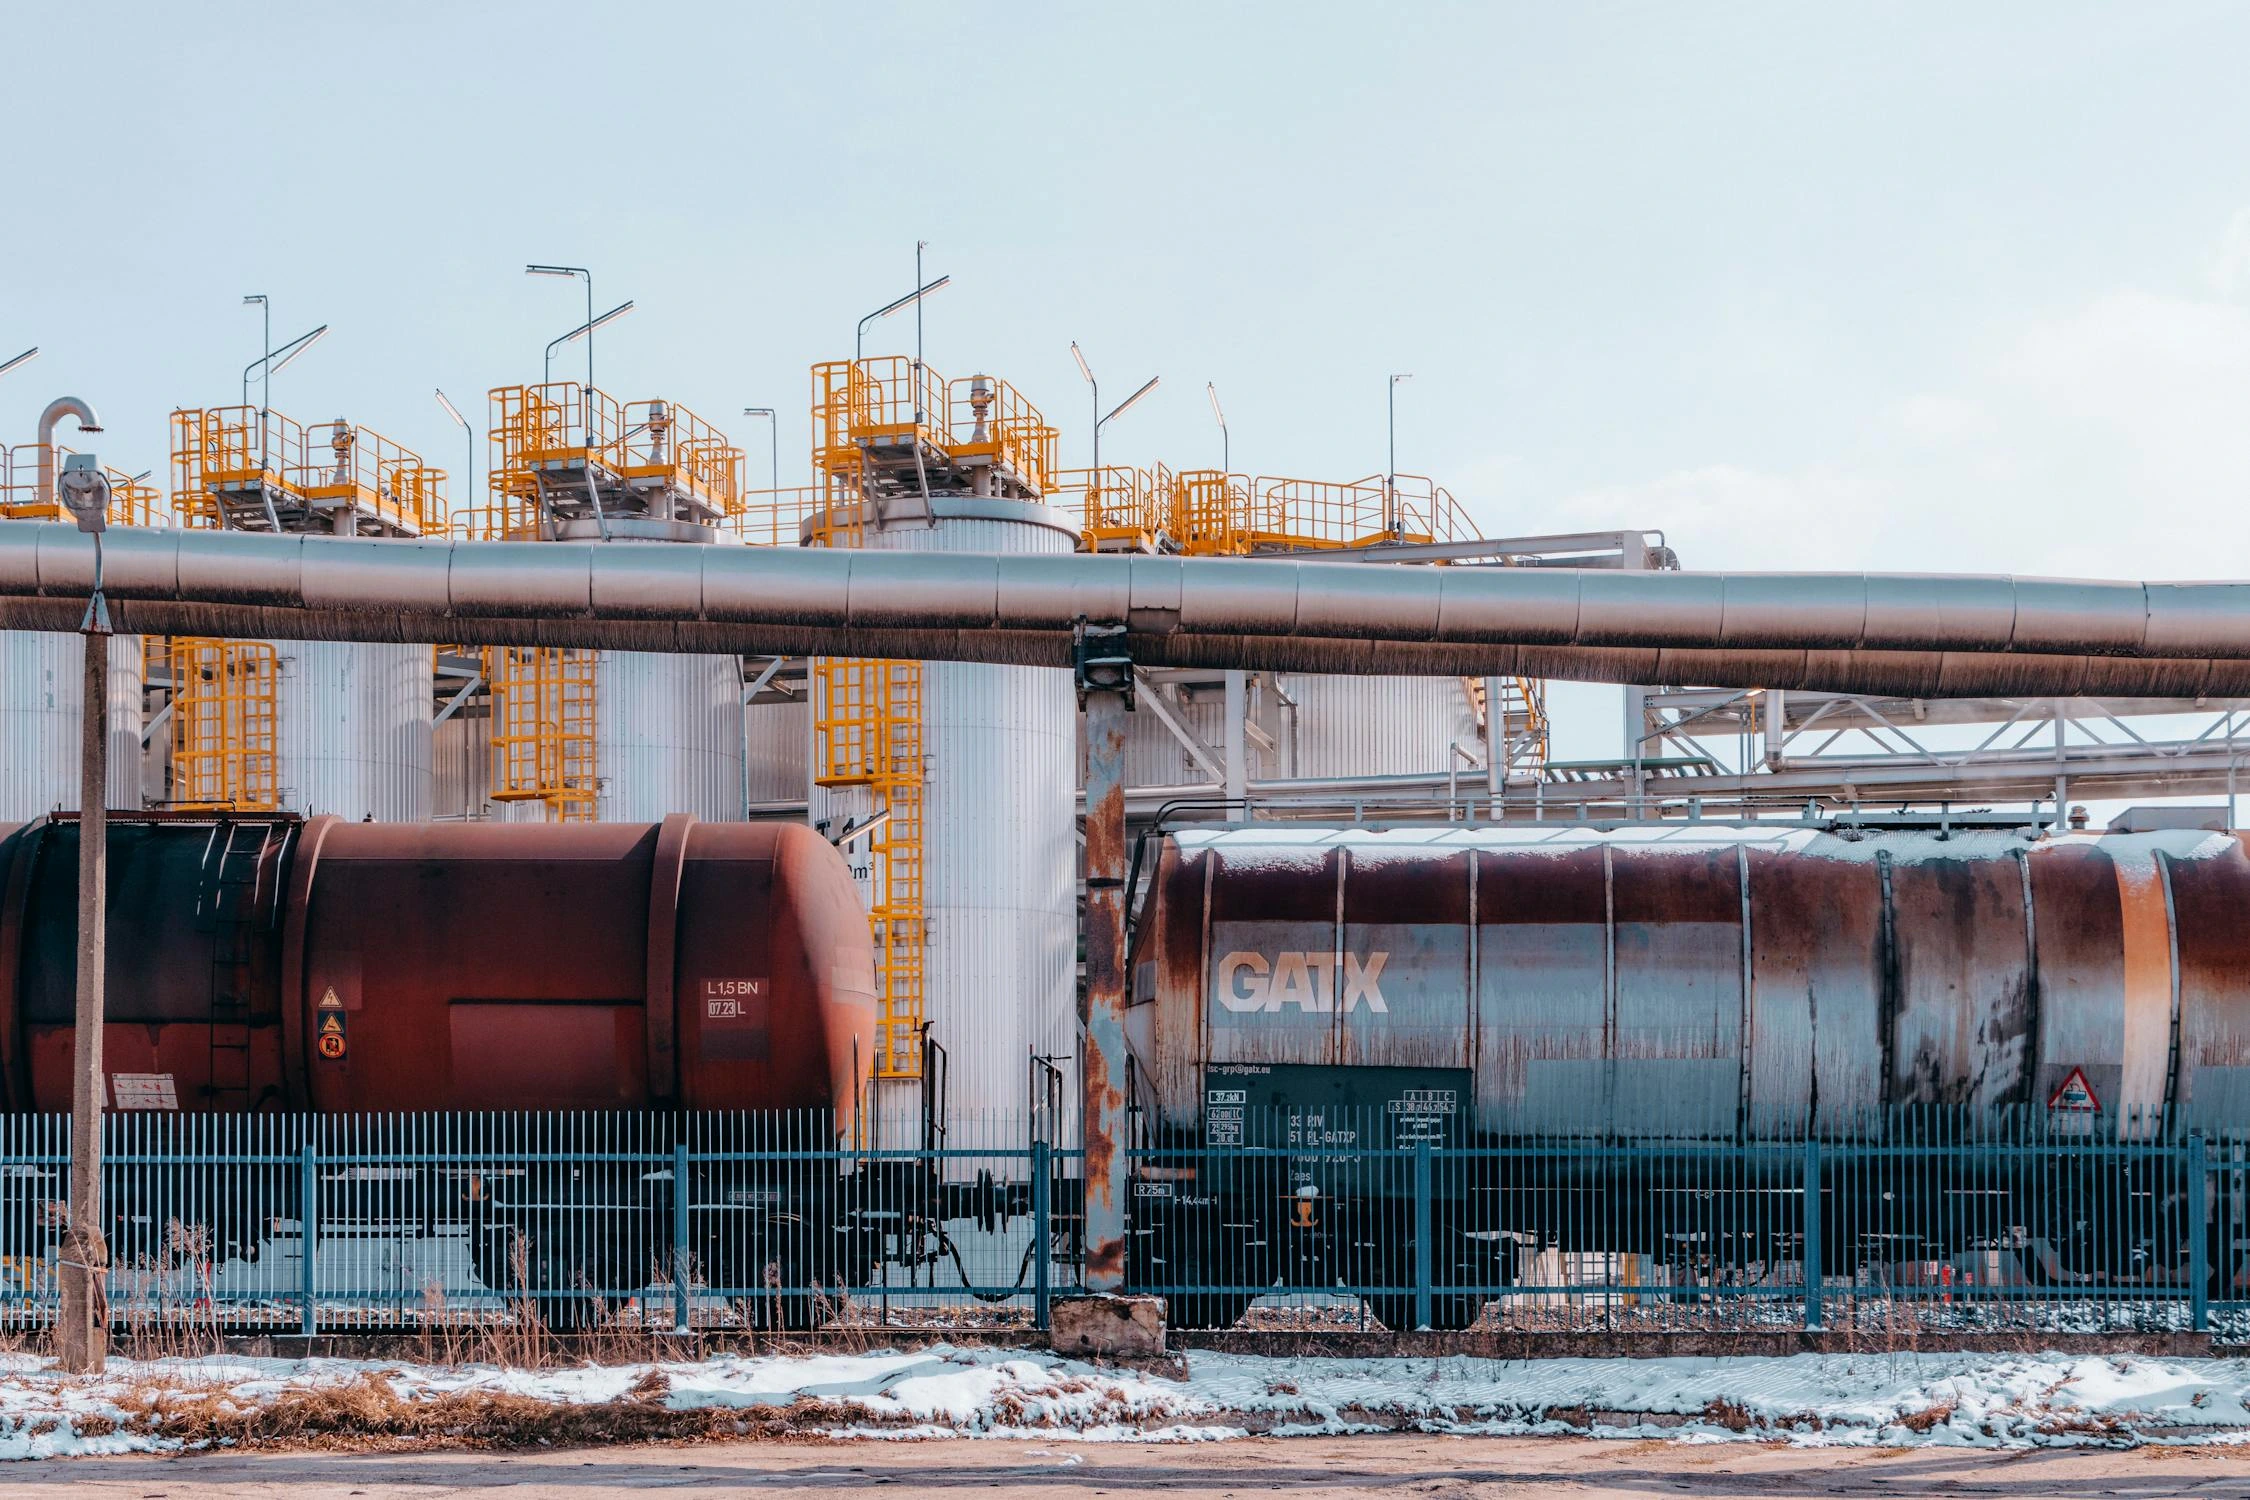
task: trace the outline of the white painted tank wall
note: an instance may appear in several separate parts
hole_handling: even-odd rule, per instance
[[[1076,703],[1067,670],[931,662],[924,668],[925,898],[928,932],[925,1016],[949,1061],[949,1109],[968,1129],[981,1113],[1026,1108],[1031,1055],[1074,1057],[1076,934]],[[1023,517],[943,516],[935,528],[913,525],[869,536],[871,547],[976,552],[1069,552],[1076,539],[1046,507],[973,500],[983,510]],[[809,795],[812,820],[863,813],[864,793],[837,795],[813,786]]]
[[[1474,711],[1459,678],[1399,678],[1282,674],[1281,687],[1297,703],[1294,772],[1286,744],[1269,757],[1250,746],[1250,778],[1371,776],[1445,772],[1456,741],[1481,762],[1483,751]],[[1126,762],[1128,783],[1137,786],[1195,785],[1213,781],[1153,712],[1136,712],[1129,734]],[[1225,744],[1224,699],[1215,689],[1206,688],[1174,707],[1175,715],[1223,762]],[[1289,735],[1289,716],[1274,712],[1263,717],[1281,737]]]
[[[0,821],[25,821],[61,807],[75,810],[80,802],[81,746],[84,660],[82,638],[74,634],[0,631]],[[141,636],[113,636],[109,642],[110,717],[107,787],[109,808],[138,811],[141,805],[144,662]]]
[[[277,641],[281,670],[276,696],[278,769],[283,807],[296,812],[389,822],[426,821],[432,810],[432,650],[428,645]]]
[[[1474,711],[1462,679],[1360,676],[1283,675],[1282,686],[1297,703],[1297,775],[1304,777],[1374,776],[1446,771],[1456,741],[1473,757],[1483,754]]]
[[[493,810],[486,802],[490,781],[490,719],[481,709],[474,718],[457,711],[433,729],[433,819],[440,821],[475,821],[490,818]]]
[[[739,821],[742,816],[742,682],[739,658],[608,651],[598,656],[595,688],[597,816],[601,821],[658,822],[670,813],[684,812],[709,821]]]
[[[809,782],[810,722],[809,704],[801,701],[758,703],[747,708],[747,801],[753,804],[804,800]]]

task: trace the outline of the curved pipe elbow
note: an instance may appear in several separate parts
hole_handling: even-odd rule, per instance
[[[55,429],[65,417],[73,418],[82,432],[98,432],[102,430],[100,419],[89,402],[74,396],[64,396],[54,400],[42,411],[37,428],[38,467],[35,500],[42,505],[53,505],[56,499],[56,461],[54,441]]]

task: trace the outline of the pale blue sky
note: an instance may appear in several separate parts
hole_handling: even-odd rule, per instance
[[[781,406],[784,483],[804,475],[806,365],[848,352],[855,319],[909,287],[915,238],[955,284],[928,306],[928,359],[941,372],[1003,374],[1062,422],[1066,458],[1085,461],[1087,396],[1067,352],[1080,339],[1113,400],[1154,372],[1165,386],[1104,436],[1111,461],[1210,465],[1220,451],[1202,384],[1219,383],[1239,469],[1345,479],[1383,467],[1385,374],[1401,369],[1400,468],[1435,473],[1494,531],[1661,525],[1690,565],[1906,566],[2181,576],[2250,573],[2250,88],[2250,9],[2231,5],[761,6],[386,4],[11,6],[0,26],[10,85],[1,125],[0,358],[36,342],[45,357],[0,381],[0,435],[20,443],[52,394],[84,394],[109,420],[102,456],[128,470],[163,465],[169,408],[232,401],[259,334],[244,292],[272,294],[279,337],[328,321],[331,336],[274,383],[273,405],[305,421],[348,414],[458,468],[462,442],[429,396],[441,384],[480,422],[487,387],[537,377],[541,345],[581,316],[579,290],[521,274],[528,259],[592,265],[600,303],[639,303],[598,345],[599,383],[627,397],[669,396],[730,427],[764,470],[763,434],[736,411]],[[905,318],[881,325],[871,349],[904,348]]]

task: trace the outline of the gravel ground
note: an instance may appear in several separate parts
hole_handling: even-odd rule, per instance
[[[1686,1491],[1706,1497],[1961,1496],[2041,1497],[2077,1493],[2122,1500],[2192,1495],[2250,1499],[2250,1448],[1988,1451],[1795,1449],[1765,1445],[1529,1439],[1376,1437],[1243,1441],[1206,1445],[948,1440],[898,1444],[762,1443],[508,1455],[291,1455],[49,1460],[10,1465],[0,1480],[11,1500],[220,1500],[421,1500],[486,1490],[584,1500],[661,1490],[685,1497],[743,1494],[844,1497],[989,1492],[1018,1500],[1070,1495],[1158,1495],[1236,1500],[1268,1493],[1335,1499],[1406,1492],[1445,1498],[1544,1494],[1629,1498]]]

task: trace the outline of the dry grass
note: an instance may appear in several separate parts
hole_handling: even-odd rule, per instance
[[[674,1409],[664,1404],[670,1383],[653,1370],[623,1396],[604,1403],[569,1404],[506,1392],[468,1391],[400,1395],[384,1375],[371,1371],[341,1385],[289,1389],[258,1403],[238,1403],[223,1389],[141,1383],[118,1398],[119,1417],[80,1415],[71,1424],[82,1437],[126,1432],[192,1448],[368,1449],[433,1445],[486,1448],[704,1441],[746,1438],[816,1438],[826,1429],[881,1420],[836,1403],[802,1400],[788,1407]]]

